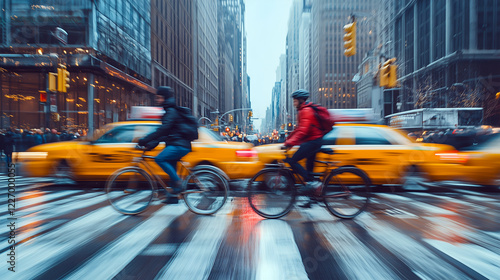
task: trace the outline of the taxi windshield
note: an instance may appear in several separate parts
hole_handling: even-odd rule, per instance
[[[82,141],[95,141],[98,139],[113,128],[116,126],[109,124],[108,124],[103,127],[104,128],[96,129],[95,128],[93,135],[91,136],[87,136],[83,138],[82,137]]]
[[[201,133],[199,133],[199,137],[201,137],[196,141],[202,142],[207,141],[205,140],[218,141],[224,141],[224,140],[220,135],[213,131],[209,129],[202,127],[200,127],[199,130],[200,132],[203,131],[203,134]],[[203,135],[204,137],[205,136],[209,139],[204,139]]]

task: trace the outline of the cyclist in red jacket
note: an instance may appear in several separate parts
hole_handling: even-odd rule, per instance
[[[292,157],[287,160],[287,161],[295,172],[302,176],[306,182],[306,186],[299,191],[302,193],[311,193],[321,186],[321,182],[315,181],[311,173],[313,170],[314,162],[317,152],[321,149],[323,133],[319,128],[320,126],[313,109],[306,100],[308,99],[310,95],[308,91],[300,89],[292,93],[293,105],[298,109],[298,126],[288,137],[284,144],[289,151],[293,146],[300,145],[299,149],[295,153]],[[306,157],[306,170],[298,162]],[[310,207],[311,203],[309,202],[300,206],[304,207]]]

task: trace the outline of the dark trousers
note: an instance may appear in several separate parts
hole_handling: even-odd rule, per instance
[[[191,151],[187,148],[178,146],[166,146],[155,158],[155,162],[169,175],[170,179],[174,186],[180,179],[176,172],[177,162]]]
[[[313,176],[310,174],[313,170],[314,166],[314,161],[317,153],[321,149],[322,143],[322,138],[314,140],[301,144],[299,148],[293,156],[285,161],[290,164],[290,165],[294,171],[304,178],[305,181],[308,182],[313,180]],[[306,170],[298,162],[306,157]]]

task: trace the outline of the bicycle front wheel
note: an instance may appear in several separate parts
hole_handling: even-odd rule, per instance
[[[128,167],[119,170],[112,174],[106,184],[106,192],[108,200],[114,209],[123,214],[130,215],[135,215],[145,211],[151,202],[155,194],[155,190],[153,181],[150,175],[145,171],[139,168],[132,167]]]
[[[253,210],[259,215],[266,218],[279,218],[287,214],[291,209],[295,201],[296,195],[295,183],[291,173],[288,170],[275,168],[268,168],[260,171],[248,182],[248,201]]]
[[[322,193],[325,205],[330,212],[337,217],[347,219],[353,218],[360,214],[368,205],[371,194],[370,187],[371,185],[369,177],[360,169],[353,167],[342,167],[333,170],[325,179]]]
[[[226,179],[212,170],[204,169],[199,169],[192,172],[184,181],[184,183],[182,195],[187,206],[193,213],[204,215],[209,215],[213,214],[223,207],[227,199],[229,186]]]

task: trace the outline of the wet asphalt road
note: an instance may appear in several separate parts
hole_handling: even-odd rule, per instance
[[[241,192],[234,192],[229,202],[215,216],[199,216],[190,212],[183,203],[165,206],[158,201],[146,212],[138,216],[124,216],[114,211],[108,203],[102,190],[90,187],[52,186],[49,179],[16,178],[15,242],[15,273],[8,270],[11,265],[7,263],[9,227],[6,195],[0,203],[2,219],[0,250],[4,260],[0,268],[0,279],[260,279],[500,279],[500,194],[499,190],[465,189],[442,189],[426,191],[395,191],[391,188],[377,189],[368,210],[353,220],[341,220],[332,216],[323,206],[315,205],[310,209],[295,208],[288,216],[279,220],[265,220],[253,212]],[[1,193],[7,193],[6,177],[0,177]]]

